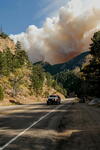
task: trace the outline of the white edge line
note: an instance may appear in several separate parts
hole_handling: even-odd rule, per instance
[[[37,124],[38,123],[49,115],[56,110],[61,107],[65,105],[64,103],[63,105],[61,105],[57,107],[45,115],[43,116],[39,119],[33,123],[27,128],[21,132],[16,136],[10,140],[10,141],[0,148],[0,150],[3,150],[7,147],[13,142],[21,136],[27,131]]]

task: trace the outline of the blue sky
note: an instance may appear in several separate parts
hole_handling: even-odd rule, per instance
[[[2,25],[3,30],[8,34],[16,34],[22,32],[24,32],[28,26],[33,24],[39,27],[41,27],[46,18],[49,17],[55,16],[60,7],[65,5],[66,4],[68,0],[0,0],[0,25]]]

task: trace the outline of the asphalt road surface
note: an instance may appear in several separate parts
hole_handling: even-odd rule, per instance
[[[100,150],[100,108],[91,107],[86,105],[86,104],[73,103],[74,99],[69,99],[65,101],[60,105],[48,105],[48,106],[44,103],[37,103],[30,105],[13,106],[9,107],[0,107],[0,150],[54,150]]]

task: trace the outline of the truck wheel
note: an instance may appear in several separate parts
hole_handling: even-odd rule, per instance
[[[47,102],[47,106],[48,105],[51,103]]]

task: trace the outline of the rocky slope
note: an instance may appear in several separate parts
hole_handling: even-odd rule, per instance
[[[9,48],[13,53],[15,50],[15,45],[13,41],[8,37],[4,38],[1,36],[0,37],[0,50],[2,53],[5,49]]]

